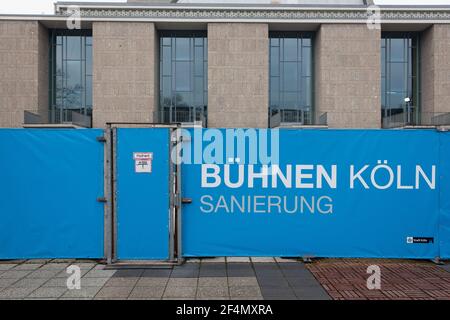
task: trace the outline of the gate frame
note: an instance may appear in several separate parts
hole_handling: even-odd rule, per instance
[[[105,204],[104,226],[105,244],[104,250],[106,261],[108,265],[140,265],[144,264],[157,265],[168,265],[181,264],[185,261],[182,256],[181,217],[182,213],[181,198],[181,164],[173,164],[171,160],[171,155],[174,149],[178,155],[180,144],[180,136],[174,136],[175,131],[183,126],[178,124],[172,125],[141,123],[112,122],[106,124],[105,135],[105,147],[104,151],[105,157],[105,195],[107,200]],[[169,129],[169,154],[167,155],[169,158],[169,217],[169,247],[168,260],[120,260],[117,256],[117,196],[116,192],[117,188],[117,129],[125,129],[127,128],[138,128],[142,129],[163,128]]]

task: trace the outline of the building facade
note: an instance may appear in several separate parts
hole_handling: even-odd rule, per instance
[[[209,127],[267,127],[389,128],[411,126],[433,126],[450,124],[450,41],[450,6],[375,6],[369,1],[299,1],[295,5],[262,1],[254,4],[232,3],[203,3],[199,1],[134,1],[126,3],[93,3],[57,2],[53,15],[0,15],[0,127],[69,126],[103,128],[109,123],[179,123]]]

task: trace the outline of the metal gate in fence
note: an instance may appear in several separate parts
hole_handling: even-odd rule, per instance
[[[174,168],[169,160],[172,145],[170,128],[114,128],[112,132],[113,182],[114,208],[113,213],[112,248],[112,261],[169,260],[174,260],[175,254],[175,210],[173,205],[175,192],[175,175]]]

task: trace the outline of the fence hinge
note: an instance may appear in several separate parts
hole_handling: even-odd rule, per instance
[[[96,139],[98,142],[104,143],[108,140],[103,136],[98,136]]]
[[[106,203],[107,201],[106,197],[98,197],[97,200],[97,202]]]

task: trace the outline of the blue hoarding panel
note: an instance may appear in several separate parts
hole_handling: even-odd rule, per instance
[[[252,165],[248,164],[250,148],[246,148],[245,159],[240,158],[231,163],[226,150],[215,150],[228,163],[209,166],[205,164],[183,164],[183,197],[192,198],[192,204],[183,206],[183,255],[188,256],[302,256],[335,257],[433,258],[439,255],[439,177],[442,169],[439,165],[439,135],[436,131],[417,130],[413,131],[399,130],[279,130],[279,159],[275,166],[268,166],[272,174],[260,175],[263,167],[260,162]],[[214,155],[211,141],[217,140],[208,136],[201,148],[205,153]],[[192,130],[192,149],[199,143]],[[267,130],[267,138],[270,142],[274,130]],[[225,131],[221,130],[225,143],[228,137]],[[260,145],[261,139],[248,145]],[[257,135],[266,131],[258,130]]]
[[[103,196],[103,145],[96,140],[97,136],[103,135],[103,131],[95,129],[79,130],[70,130],[0,129],[0,259],[51,258],[103,258],[103,204],[97,202],[97,198]]]
[[[117,166],[116,170],[117,184],[116,196],[117,202],[117,258],[121,260],[137,260],[168,259],[169,251],[169,144],[169,129],[159,128],[155,129],[117,129]],[[151,155],[151,168],[146,167],[148,163],[135,163],[141,159],[145,159]]]
[[[440,239],[440,257],[443,259],[450,259],[450,132],[442,132],[440,135],[440,178],[441,182],[440,199],[440,218],[439,222],[440,232],[439,231]]]

